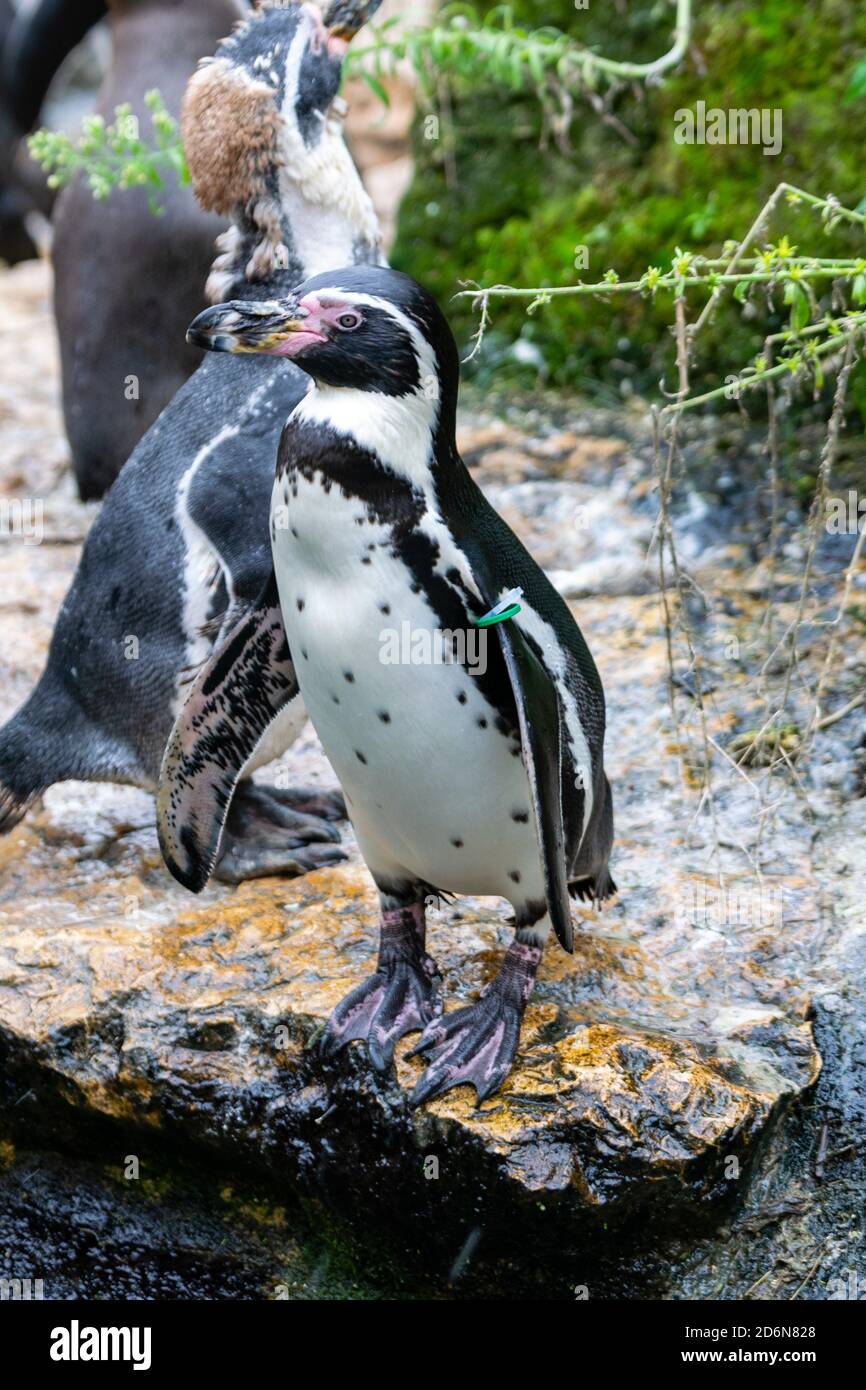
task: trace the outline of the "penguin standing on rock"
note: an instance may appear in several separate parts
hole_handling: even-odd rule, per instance
[[[573,949],[569,893],[601,901],[615,891],[608,869],[613,830],[611,792],[603,769],[604,697],[596,667],[567,605],[472,480],[455,447],[458,354],[447,323],[431,296],[406,275],[371,266],[318,275],[281,303],[232,303],[207,310],[191,325],[190,340],[224,353],[258,352],[286,358],[311,375],[311,389],[289,418],[281,440],[270,512],[274,573],[258,604],[202,672],[167,746],[158,803],[161,846],[174,875],[195,890],[205,883],[231,778],[227,760],[239,765],[292,690],[300,688],[314,725],[343,786],[359,845],[379,890],[382,911],[377,971],[337,1006],[322,1037],[326,1053],[363,1038],[376,1068],[387,1069],[400,1036],[423,1029],[417,1049],[430,1063],[411,1096],[415,1105],[459,1083],[474,1084],[479,1101],[497,1089],[512,1067],[524,1011],[551,925],[565,950]],[[514,907],[516,935],[498,974],[473,1006],[443,1015],[438,997],[438,972],[425,947],[424,898],[441,893],[498,895]],[[439,633],[454,660],[394,662],[388,631],[407,626],[413,636]]]
[[[135,449],[88,534],[76,576],[57,618],[45,671],[30,698],[0,731],[0,833],[13,828],[44,788],[65,779],[121,782],[154,789],[165,744],[193,673],[219,637],[256,600],[272,567],[267,525],[274,459],[285,418],[304,394],[309,379],[298,367],[264,358],[208,355]],[[325,20],[314,4],[268,4],[266,0],[251,18],[233,31],[191,79],[184,103],[184,143],[195,191],[202,204],[232,219],[209,282],[212,298],[235,294],[264,303],[286,295],[308,275],[348,261],[377,262],[380,258],[377,219],[341,136],[344,106],[337,94],[347,39],[376,7],[375,0],[337,0]],[[217,873],[228,882],[273,873],[293,875],[342,858],[335,821],[345,810],[339,794],[252,785],[250,773],[288,748],[307,720],[300,697],[285,702],[280,718],[249,758],[230,808]]]

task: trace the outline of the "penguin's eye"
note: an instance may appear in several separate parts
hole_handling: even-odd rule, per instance
[[[338,327],[344,331],[350,331],[358,327],[361,322],[361,316],[354,312],[347,312],[339,316],[336,322]]]

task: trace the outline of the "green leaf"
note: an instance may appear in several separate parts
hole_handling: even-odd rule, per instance
[[[365,81],[370,88],[379,99],[386,107],[390,107],[390,97],[384,85],[374,76],[369,72],[363,70],[362,75]]]
[[[527,50],[527,54],[528,64],[533,77],[539,86],[543,85],[545,78],[545,66],[540,52],[538,48],[534,46],[530,46]]]
[[[866,58],[862,58],[854,69],[847,89],[845,98],[848,103],[866,97]]]
[[[799,332],[809,323],[811,315],[809,300],[801,287],[793,279],[786,282],[784,293],[784,302],[790,306],[790,326],[793,332]]]

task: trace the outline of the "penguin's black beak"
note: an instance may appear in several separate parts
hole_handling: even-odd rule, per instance
[[[324,23],[331,38],[348,43],[379,8],[382,0],[335,0],[324,12]]]
[[[304,331],[308,310],[293,299],[259,301],[233,301],[207,308],[195,318],[187,330],[186,339],[191,344],[211,351],[233,353],[267,353],[277,355],[285,355],[284,344],[296,334]]]

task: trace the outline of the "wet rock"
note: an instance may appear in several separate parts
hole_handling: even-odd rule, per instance
[[[0,1040],[8,1069],[20,1088],[36,1088],[42,1108],[71,1107],[205,1144],[225,1158],[234,1153],[335,1196],[354,1181],[361,1148],[385,1128],[388,1146],[387,1184],[390,1201],[412,1205],[422,1164],[433,1143],[456,1155],[468,1183],[495,1171],[507,1202],[520,1208],[557,1193],[576,1209],[644,1205],[667,1189],[675,1202],[701,1203],[723,1190],[729,1158],[743,1162],[780,1101],[812,1083],[818,1067],[803,1010],[774,999],[770,980],[762,1005],[713,998],[714,941],[674,942],[669,925],[629,931],[620,912],[605,920],[584,912],[573,959],[551,950],[527,1014],[518,1064],[502,1091],[476,1111],[472,1092],[456,1090],[412,1116],[404,1101],[422,1066],[400,1047],[395,1085],[376,1079],[359,1044],[333,1070],[323,1070],[309,1044],[337,1001],[373,968],[375,903],[367,875],[356,863],[290,883],[262,881],[230,891],[212,887],[200,903],[169,882],[160,864],[152,829],[131,829],[129,806],[118,809],[113,856],[105,809],[88,842],[96,858],[83,858],[79,834],[59,838],[44,816],[4,842],[0,894]],[[469,1000],[495,971],[510,933],[500,909],[467,899],[456,912],[431,912],[430,946],[441,966],[450,1007]],[[690,960],[691,991],[665,983],[677,955]]]

